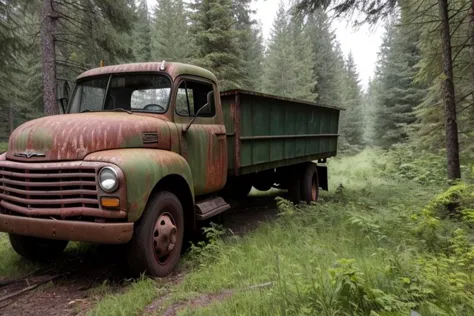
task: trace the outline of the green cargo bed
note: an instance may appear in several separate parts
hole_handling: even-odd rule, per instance
[[[315,103],[274,96],[243,90],[234,90],[221,92],[221,97],[228,142],[228,163],[229,175],[242,175],[294,164],[336,156],[337,149],[339,113],[341,109],[337,107],[319,105]]]

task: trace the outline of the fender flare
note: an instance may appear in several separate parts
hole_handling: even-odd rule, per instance
[[[170,175],[177,175],[184,179],[188,186],[194,202],[193,178],[190,167],[186,160],[181,156],[174,152],[156,149],[142,149],[133,148],[129,149],[119,149],[102,151],[90,154],[83,159],[87,161],[96,161],[112,163],[120,168],[123,172],[125,177],[127,196],[127,201],[128,221],[133,222],[140,218],[144,210],[150,196],[157,183],[162,179]]]

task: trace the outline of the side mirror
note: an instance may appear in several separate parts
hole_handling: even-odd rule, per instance
[[[62,114],[65,114],[67,110],[68,102],[69,101],[67,97],[63,97],[59,99],[59,103],[61,108],[60,109]]]
[[[209,91],[211,92],[207,93],[207,103],[205,104],[200,108],[198,110],[195,114],[193,118],[190,122],[183,130],[183,132],[187,132],[187,131],[193,123],[201,111],[207,108],[208,108],[212,111],[215,101],[214,97],[214,93],[213,91]]]
[[[211,111],[212,111],[212,110],[214,106],[215,101],[214,96],[214,91],[210,91],[207,95],[207,101],[206,105],[203,106],[208,106]]]
[[[68,105],[71,86],[69,81],[63,81],[62,83],[58,85],[58,100],[60,108],[60,113],[61,113],[65,114],[67,110]]]

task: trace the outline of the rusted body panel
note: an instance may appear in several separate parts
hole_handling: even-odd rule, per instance
[[[160,62],[144,62],[142,63],[134,63],[101,67],[89,70],[78,76],[78,80],[88,77],[122,73],[143,73],[160,72],[165,73],[171,76],[172,80],[174,80],[179,76],[184,75],[188,75],[200,77],[208,79],[217,83],[217,79],[213,73],[203,68],[188,64],[169,62],[164,63]],[[162,64],[165,69],[162,69]]]
[[[338,124],[340,108],[259,93],[242,90],[234,90],[221,93],[222,104],[224,113],[224,121],[226,126],[228,142],[233,144],[233,148],[228,152],[229,175],[238,176],[330,157],[337,154]]]
[[[184,179],[193,193],[193,175],[189,165],[183,157],[176,153],[168,151],[136,148],[137,149],[130,149],[110,150],[93,153],[85,157],[84,161],[95,161],[108,162],[118,166],[125,176],[127,191],[127,201],[128,221],[132,222],[139,219],[145,207],[152,190],[159,181],[169,175],[179,175]]]
[[[136,114],[101,112],[99,113],[87,113],[49,116],[30,121],[17,128],[10,137],[7,155],[7,159],[20,161],[31,162],[76,160],[82,160],[87,154],[101,150],[121,148],[152,148],[168,150],[171,148],[171,139],[170,130],[167,120],[163,115],[154,117]],[[158,142],[147,142],[146,136],[152,133],[157,134]],[[17,153],[33,153],[42,155],[38,157],[19,157]]]
[[[22,235],[50,239],[78,241],[107,244],[120,244],[127,243],[131,238],[133,234],[133,223],[105,223],[107,224],[98,223],[75,221],[56,221],[45,219],[22,217],[3,214],[0,214],[0,231]]]
[[[193,124],[187,132],[181,135],[181,148],[180,153],[185,158],[189,165],[194,179],[194,190],[196,195],[202,195],[218,191],[224,187],[227,177],[227,153],[225,135],[225,129],[223,125]]]

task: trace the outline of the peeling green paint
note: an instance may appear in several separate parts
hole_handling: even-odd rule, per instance
[[[127,187],[127,197],[128,221],[134,221],[138,220],[143,212],[150,195],[154,187],[160,180],[169,175],[179,175],[186,181],[193,196],[194,196],[193,183],[193,177],[189,166],[185,159],[179,155],[170,151],[146,149],[118,149],[99,152],[88,155],[84,160],[93,161],[109,162],[118,166],[123,172],[125,176]]]
[[[26,150],[31,143],[31,147],[43,152],[51,150],[53,143],[53,136],[50,130],[40,127],[35,126],[31,126],[22,130],[14,139],[13,147],[18,151],[22,151]]]
[[[127,137],[124,138],[120,145],[121,148],[128,148],[139,147],[143,147],[143,143],[142,134],[137,134],[135,135],[131,135]]]

